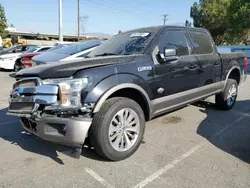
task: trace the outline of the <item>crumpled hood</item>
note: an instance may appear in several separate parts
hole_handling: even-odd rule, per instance
[[[15,77],[18,79],[26,77],[38,77],[42,79],[51,78],[61,78],[70,77],[74,75],[77,71],[89,68],[114,64],[123,63],[131,61],[136,57],[134,56],[107,56],[105,57],[87,58],[80,60],[74,60],[62,62],[56,62],[54,63],[37,66],[25,69],[23,69],[17,73],[16,73]]]

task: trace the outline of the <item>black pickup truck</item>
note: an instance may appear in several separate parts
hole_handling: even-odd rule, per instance
[[[98,154],[109,160],[122,160],[133,154],[139,146],[142,140],[145,128],[145,122],[157,116],[186,105],[206,98],[215,95],[217,106],[223,110],[229,110],[234,106],[238,91],[238,87],[246,78],[244,72],[244,53],[235,53],[219,54],[209,32],[203,29],[172,26],[158,26],[133,30],[115,35],[93,51],[83,60],[77,61],[61,62],[29,68],[19,71],[16,75],[16,81],[10,96],[8,114],[20,117],[23,128],[27,131],[36,135],[45,140],[67,145],[75,148],[76,153],[80,154],[84,143],[87,137]]]

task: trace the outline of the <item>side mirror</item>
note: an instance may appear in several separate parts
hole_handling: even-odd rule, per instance
[[[13,49],[12,52],[15,53],[16,53],[16,49]]]
[[[165,61],[173,61],[178,59],[178,53],[176,48],[171,46],[169,47],[164,47],[164,57]]]
[[[164,51],[164,57],[166,57],[177,56],[177,52],[176,48],[166,48],[165,46]]]

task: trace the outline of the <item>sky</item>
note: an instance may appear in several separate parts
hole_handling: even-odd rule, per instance
[[[88,19],[86,23],[86,29],[85,33],[103,33],[112,35],[118,32],[119,30],[124,31],[147,26],[162,25],[163,23],[163,14],[169,14],[167,24],[178,25],[184,24],[187,19],[191,21],[190,16],[190,7],[196,0],[156,0],[158,1],[150,0],[80,0],[80,15],[83,16],[87,15]],[[4,6],[8,24],[14,24],[15,27],[22,31],[45,33],[58,33],[58,0],[0,0],[0,4]],[[63,34],[77,34],[77,0],[62,0],[63,22]]]

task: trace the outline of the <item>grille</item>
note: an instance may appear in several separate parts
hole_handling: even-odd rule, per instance
[[[39,84],[38,79],[30,79],[28,80],[21,80],[15,83],[13,89],[21,87],[34,87],[38,85]]]
[[[9,111],[12,112],[28,113],[31,113],[34,105],[34,103],[29,102],[25,102],[21,103],[17,102],[18,103],[12,102],[14,103],[10,103],[9,107]]]

